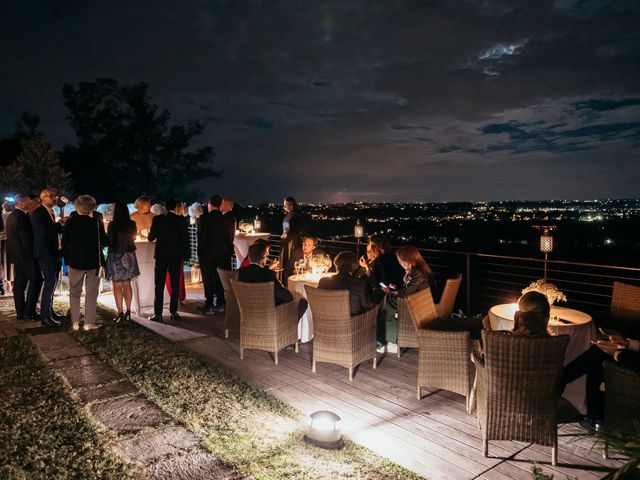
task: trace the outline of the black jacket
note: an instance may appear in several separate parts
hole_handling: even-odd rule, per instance
[[[102,253],[102,248],[107,246],[108,240],[104,228],[104,223],[92,216],[79,214],[68,218],[63,229],[62,243],[64,260],[70,267],[79,270],[90,270],[95,269],[104,264],[104,259]]]
[[[289,302],[293,300],[293,296],[289,290],[287,290],[277,278],[275,272],[265,267],[261,267],[255,263],[239,269],[238,272],[237,277],[239,281],[250,283],[274,282],[274,290],[275,304],[278,305]]]
[[[201,261],[208,260],[225,260],[229,258],[233,255],[233,242],[235,231],[235,222],[231,214],[223,215],[218,209],[204,214],[199,217],[198,240],[198,255]]]
[[[369,284],[366,279],[362,278],[353,277],[344,272],[340,272],[333,276],[320,279],[318,288],[330,290],[349,290],[350,312],[352,316],[363,312],[373,307],[371,295],[371,289]]]
[[[62,226],[54,221],[49,212],[44,205],[41,205],[33,211],[31,215],[31,223],[34,237],[33,250],[33,257],[37,259],[39,258],[43,259],[48,258],[58,259],[59,254],[58,245],[58,236],[62,230]]]
[[[7,259],[9,263],[20,264],[33,260],[33,233],[31,225],[31,221],[28,214],[17,208],[7,217],[6,223],[7,245]]]
[[[158,215],[153,218],[152,225],[148,237],[149,242],[156,241],[156,245],[154,258],[164,260],[170,262],[179,262],[182,260],[188,261],[190,258],[190,243],[187,224],[183,218],[171,212],[164,215]]]
[[[373,292],[374,301],[380,302],[384,296],[384,294],[380,286],[381,282],[388,286],[393,284],[400,288],[403,284],[404,270],[394,254],[381,254],[372,261],[369,265],[370,270],[368,275],[368,279]]]

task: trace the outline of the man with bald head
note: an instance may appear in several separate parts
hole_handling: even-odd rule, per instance
[[[7,217],[6,227],[7,239],[7,260],[14,265],[14,275],[13,294],[17,320],[37,320],[36,305],[42,282],[41,274],[33,255],[33,233],[30,219],[28,214],[31,206],[31,200],[29,195],[16,195],[14,211]]]
[[[61,265],[61,244],[60,235],[62,228],[60,224],[56,222],[53,208],[56,204],[57,196],[51,188],[43,188],[39,195],[41,205],[32,212],[31,219],[34,237],[33,250],[33,255],[37,262],[43,277],[43,285],[41,299],[41,310],[40,314],[42,323],[51,326],[59,326],[62,317],[55,314],[52,308],[53,297]]]

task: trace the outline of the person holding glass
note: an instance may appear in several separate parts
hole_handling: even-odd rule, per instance
[[[134,220],[130,219],[127,204],[123,202],[116,202],[114,206],[113,219],[109,224],[107,233],[108,241],[108,254],[106,262],[106,278],[112,282],[112,288],[118,314],[113,320],[116,323],[127,320],[131,321],[131,311],[132,291],[131,280],[140,275],[137,259],[135,251],[136,224]]]

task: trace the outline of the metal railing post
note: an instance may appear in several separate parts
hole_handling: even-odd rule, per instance
[[[471,314],[471,270],[470,259],[471,255],[468,253],[465,254],[466,258],[466,314],[469,315]]]

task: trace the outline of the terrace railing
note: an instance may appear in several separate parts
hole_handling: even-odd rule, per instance
[[[534,281],[544,277],[544,259],[433,249],[419,249],[436,274],[443,278],[455,276],[458,272],[463,274],[463,282],[457,298],[456,310],[461,310],[468,314],[484,313],[495,304],[515,302],[521,294],[521,290]],[[566,296],[568,301],[559,305],[590,312],[608,310],[611,300],[613,282],[617,281],[636,285],[640,285],[640,268],[574,262],[559,260],[548,260],[547,265],[547,280],[557,286]],[[342,250],[350,250],[355,253],[364,254],[364,245],[354,242],[320,239],[319,247],[333,255]],[[271,255],[275,257],[279,254],[280,238],[273,235],[270,239],[271,246]]]

